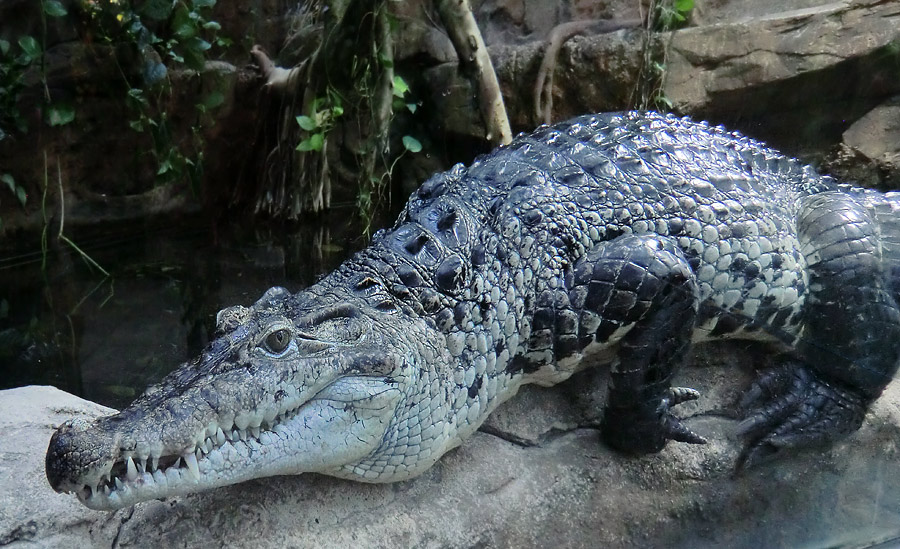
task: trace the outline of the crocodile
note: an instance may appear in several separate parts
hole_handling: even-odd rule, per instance
[[[215,337],[198,357],[182,365],[116,415],[67,421],[53,434],[46,456],[46,475],[54,490],[71,492],[92,509],[115,509],[149,499],[179,495],[267,476],[313,472],[366,482],[393,482],[416,477],[477,430],[487,416],[525,384],[555,385],[588,366],[609,366],[610,383],[599,431],[606,444],[631,455],[658,452],[670,441],[705,443],[674,414],[675,406],[700,396],[694,389],[671,386],[671,379],[693,343],[728,338],[766,340],[788,352],[775,368],[761,372],[740,402],[744,448],[737,466],[751,466],[788,448],[833,441],[859,428],[868,409],[897,371],[900,348],[900,195],[845,185],[752,139],[710,124],[649,111],[586,115],[517,136],[509,145],[429,178],[411,197],[392,229],[376,232],[370,244],[314,285],[297,293],[273,287],[251,306],[232,306],[218,312]]]

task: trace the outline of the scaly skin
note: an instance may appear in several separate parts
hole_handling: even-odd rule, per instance
[[[52,437],[46,460],[48,479],[56,491],[73,491],[89,508],[108,509],[272,475],[316,472],[368,482],[389,482],[415,477],[477,429],[491,411],[527,383],[554,385],[586,366],[609,365],[612,380],[601,433],[610,445],[630,453],[658,452],[669,440],[703,443],[669,412],[676,404],[699,397],[692,389],[670,387],[671,377],[692,341],[729,337],[767,339],[794,348],[794,359],[762,377],[745,398],[747,447],[741,462],[749,465],[781,448],[829,440],[857,429],[869,403],[878,396],[898,367],[900,324],[897,302],[900,268],[900,200],[895,193],[883,194],[843,186],[749,139],[703,124],[647,112],[585,116],[523,136],[472,164],[433,176],[414,194],[392,230],[377,233],[371,245],[315,285],[295,295],[274,287],[251,307],[232,307],[219,312],[217,337],[200,357],[183,365],[118,414],[91,422],[68,421]]]

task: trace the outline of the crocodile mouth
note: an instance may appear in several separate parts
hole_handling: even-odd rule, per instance
[[[213,421],[203,431],[199,431],[194,439],[200,441],[191,448],[178,452],[141,452],[140,448],[122,452],[105,473],[101,473],[97,483],[85,483],[73,490],[84,505],[95,510],[113,510],[146,500],[184,494],[210,487],[239,482],[240,464],[261,453],[266,454],[265,449],[289,438],[291,431],[289,424],[302,411],[302,404],[278,414],[269,421],[265,420],[223,424]]]

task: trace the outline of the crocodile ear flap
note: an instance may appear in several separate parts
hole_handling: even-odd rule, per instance
[[[223,334],[232,331],[247,320],[251,314],[251,309],[238,305],[220,310],[217,314],[216,319],[216,333]]]
[[[265,307],[271,304],[271,302],[277,298],[281,298],[290,295],[290,293],[285,287],[276,286],[268,289],[254,305],[256,308]]]

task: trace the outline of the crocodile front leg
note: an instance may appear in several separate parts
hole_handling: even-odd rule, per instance
[[[800,241],[809,272],[809,292],[803,309],[803,332],[795,346],[802,363],[793,362],[780,369],[763,374],[741,404],[750,411],[740,429],[749,441],[738,466],[750,466],[779,449],[829,441],[859,429],[869,403],[879,396],[897,370],[900,357],[900,311],[885,279],[877,228],[862,205],[843,193],[827,192],[803,198],[797,224]]]
[[[682,361],[689,344],[699,301],[699,290],[694,274],[680,249],[669,239],[653,235],[636,236],[626,235],[596,246],[575,265],[569,297],[580,316],[579,336],[582,342],[591,341],[585,350],[589,357],[591,344],[605,348],[618,344],[618,351],[611,367],[610,388],[601,428],[605,441],[614,448],[631,453],[648,453],[660,451],[669,440],[704,444],[704,439],[686,429],[670,411],[673,406],[700,396],[694,389],[670,388],[670,380],[676,368]]]

